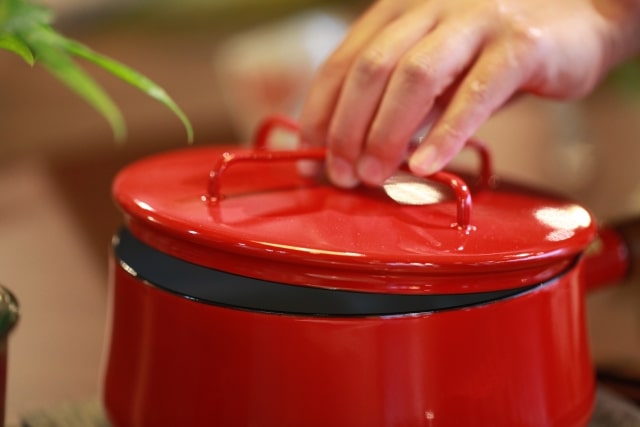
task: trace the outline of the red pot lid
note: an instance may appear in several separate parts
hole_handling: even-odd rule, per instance
[[[294,159],[301,157],[321,158],[321,150],[306,152],[276,152],[228,146],[208,146],[159,154],[131,164],[116,176],[113,189],[116,201],[126,214],[128,226],[143,241],[176,257],[239,274],[295,284],[360,290],[405,293],[443,292],[472,292],[522,286],[551,279],[570,269],[578,256],[595,235],[595,224],[588,211],[573,202],[495,183],[491,178],[489,159],[484,150],[480,184],[468,189],[461,178],[445,173],[431,177],[453,189],[442,189],[441,184],[398,184],[391,181],[385,190],[362,187],[352,190],[339,189],[326,182],[299,176]],[[452,193],[436,203],[415,206],[401,204],[390,198],[387,192],[413,190],[418,192],[407,197],[414,199],[431,192],[437,197]]]

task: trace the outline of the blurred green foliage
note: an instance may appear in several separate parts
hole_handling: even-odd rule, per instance
[[[617,93],[623,98],[637,102],[640,102],[640,58],[634,58],[613,69],[609,74],[603,83],[603,87],[609,87]]]
[[[140,73],[115,60],[102,55],[82,44],[60,34],[52,26],[53,16],[49,9],[26,0],[0,0],[0,48],[17,54],[29,65],[39,64],[43,66],[60,81],[94,107],[109,123],[117,140],[124,140],[126,133],[125,122],[119,109],[110,97],[94,79],[75,63],[74,57],[86,60],[102,68],[160,102],[176,114],[185,127],[189,141],[193,141],[193,130],[190,122],[184,113],[165,91],[158,85]]]

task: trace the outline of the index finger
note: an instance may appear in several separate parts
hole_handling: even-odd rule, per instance
[[[332,55],[328,58],[315,75],[300,116],[301,137],[303,145],[320,146],[325,144],[328,130],[345,79],[349,69],[360,51],[378,32],[385,25],[398,17],[400,10],[396,1],[378,1],[370,8],[354,23],[345,39]]]
[[[510,99],[527,79],[530,72],[530,65],[524,61],[514,61],[511,51],[500,46],[489,45],[481,55],[465,77],[442,115],[409,159],[409,167],[417,175],[426,176],[441,170],[460,150],[468,139],[473,135],[495,110]]]

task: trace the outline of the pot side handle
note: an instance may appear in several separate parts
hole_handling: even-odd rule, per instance
[[[624,279],[639,273],[640,263],[640,218],[633,218],[600,227],[596,238],[585,251],[583,268],[585,289],[589,292],[608,286],[615,285]]]

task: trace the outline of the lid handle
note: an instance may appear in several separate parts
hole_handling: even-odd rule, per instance
[[[209,201],[215,204],[219,203],[222,197],[220,186],[221,175],[233,164],[241,162],[258,162],[265,161],[269,162],[284,161],[292,162],[303,160],[313,160],[320,161],[326,158],[326,148],[315,148],[300,150],[288,150],[268,151],[268,137],[276,127],[283,127],[291,131],[297,132],[299,128],[296,122],[281,116],[273,116],[264,121],[259,128],[254,141],[254,151],[224,152],[210,172],[207,192]],[[423,178],[441,183],[449,187],[455,195],[457,208],[457,222],[452,226],[467,231],[473,228],[470,221],[472,201],[469,187],[462,178],[448,172],[440,171]],[[477,141],[467,141],[467,146],[474,149],[479,153],[481,162],[480,179],[480,186],[484,188],[489,187],[492,179],[491,156],[485,145]]]
[[[295,133],[299,133],[299,124],[294,120],[288,117],[280,115],[273,115],[264,119],[259,126],[254,138],[253,148],[259,150],[268,150],[269,140],[274,130],[281,128]],[[480,162],[479,183],[480,190],[490,188],[494,177],[492,159],[490,151],[484,143],[476,139],[469,139],[465,144],[465,148],[473,149],[479,157]]]

